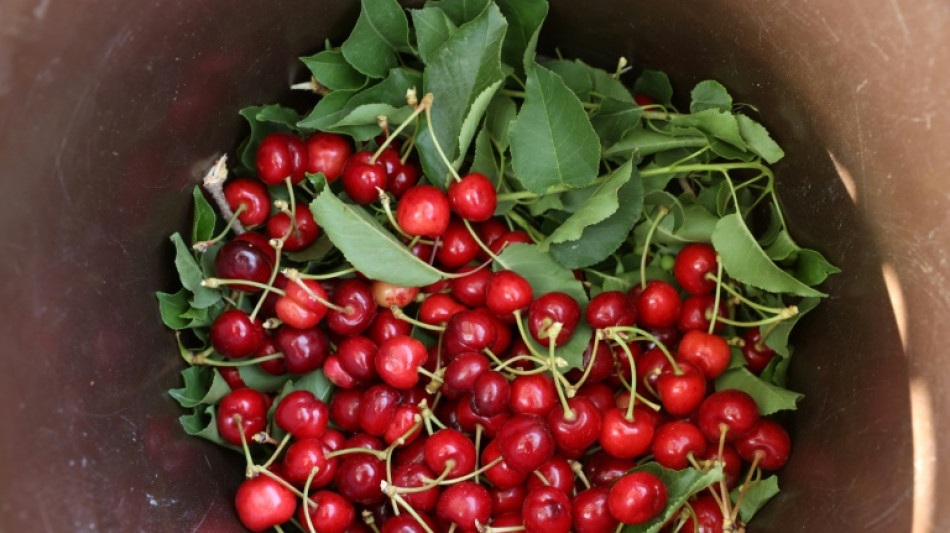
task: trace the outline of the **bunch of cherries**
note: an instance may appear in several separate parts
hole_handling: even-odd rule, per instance
[[[709,384],[731,365],[731,346],[741,346],[749,370],[759,374],[774,355],[753,326],[739,338],[720,335],[735,302],[717,297],[717,256],[710,244],[689,244],[678,253],[672,269],[676,284],[654,279],[625,292],[609,291],[593,295],[585,309],[565,292],[535,294],[529,281],[514,271],[490,269],[493,260],[507,245],[532,242],[530,235],[493,218],[497,200],[493,183],[479,173],[457,176],[447,191],[418,182],[419,166],[400,153],[396,139],[378,139],[379,149],[355,152],[345,137],[319,132],[304,140],[289,133],[274,133],[261,140],[256,159],[258,179],[234,179],[223,185],[224,198],[243,231],[222,244],[215,258],[217,277],[205,281],[208,286],[227,286],[254,303],[252,311],[230,304],[210,326],[211,350],[233,363],[253,364],[274,375],[300,376],[320,369],[335,387],[328,402],[303,389],[276,398],[246,386],[234,365],[219,368],[232,390],[217,405],[216,424],[222,438],[245,451],[248,475],[236,494],[236,510],[244,526],[258,532],[294,520],[305,532],[481,532],[610,533],[623,524],[642,524],[655,519],[668,505],[668,489],[657,475],[633,467],[651,460],[668,469],[723,467],[723,480],[696,494],[663,526],[669,531],[696,532],[737,531],[744,527],[729,493],[739,486],[739,500],[757,472],[779,469],[791,448],[788,434],[777,422],[761,416],[753,398],[737,389],[714,392]],[[425,287],[401,287],[368,278],[351,268],[328,274],[281,267],[282,252],[303,250],[314,243],[320,231],[307,205],[294,200],[307,173],[321,173],[356,204],[376,204],[415,256],[447,273],[446,279]],[[593,329],[580,368],[569,369],[556,350],[570,341],[582,319]],[[268,187],[287,184],[292,200],[272,202]]]

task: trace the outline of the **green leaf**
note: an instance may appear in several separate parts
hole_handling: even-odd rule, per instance
[[[381,280],[400,286],[417,287],[427,285],[441,279],[441,273],[431,266],[419,260],[395,237],[361,207],[343,203],[335,195],[327,188],[309,205],[317,223],[322,227],[330,239],[352,265],[369,278]]]
[[[803,283],[810,286],[814,286],[822,283],[831,274],[840,273],[841,270],[827,261],[819,252],[809,249],[801,249],[798,255],[795,273],[795,277]]]
[[[544,67],[559,75],[567,86],[577,95],[580,100],[585,102],[589,100],[593,89],[593,81],[590,69],[587,65],[573,61],[558,59],[543,62]]]
[[[744,115],[736,115],[739,131],[749,150],[761,157],[768,163],[773,164],[780,160],[785,156],[784,152],[781,148],[771,137],[765,127],[752,119]]]
[[[197,308],[203,308],[208,307],[220,301],[221,295],[218,290],[202,286],[201,283],[204,278],[201,268],[189,249],[185,244],[180,234],[176,232],[169,239],[174,243],[176,250],[175,265],[181,281],[184,288],[189,290],[193,295],[190,305]]]
[[[407,105],[406,96],[408,90],[413,87],[419,88],[422,84],[422,78],[420,74],[403,67],[399,67],[391,70],[386,78],[374,85],[365,88],[354,95],[346,104],[343,112],[348,113],[360,106],[372,104],[386,104],[397,108]]]
[[[402,122],[412,113],[408,105],[397,108],[385,103],[369,104],[359,106],[349,112],[328,129],[333,132],[347,134],[359,141],[367,141],[382,133],[378,123],[378,116],[385,115],[388,119],[390,124],[396,125]]]
[[[428,63],[429,55],[441,46],[457,28],[457,27],[443,10],[430,4],[420,9],[410,10],[417,41],[417,50],[419,57],[424,63]]]
[[[598,113],[591,118],[591,122],[600,139],[602,146],[606,147],[615,145],[626,133],[639,125],[642,109],[634,103],[622,101],[609,97],[602,101]]]
[[[708,80],[698,83],[691,92],[691,99],[690,112],[696,113],[710,109],[715,109],[727,113],[731,111],[733,101],[731,96],[723,85],[714,80]]]
[[[600,185],[588,187],[589,190],[570,191],[577,193],[581,193],[585,196],[581,204],[574,210],[572,215],[547,237],[538,247],[545,252],[550,244],[561,243],[580,239],[585,228],[604,220],[617,211],[619,204],[619,192],[622,186],[631,179],[633,164],[629,161],[617,169],[605,180]]]
[[[730,113],[720,111],[716,109],[708,109],[688,115],[681,115],[671,118],[670,125],[687,128],[696,128],[712,137],[726,142],[742,150],[746,150],[746,144],[740,133],[736,117]]]
[[[748,523],[761,508],[773,497],[778,494],[779,489],[777,476],[772,475],[749,486],[746,490],[739,511],[739,518],[743,523]],[[734,505],[737,501],[740,493],[740,488],[736,487],[730,494],[730,498]]]
[[[314,55],[300,58],[310,71],[314,79],[326,88],[333,90],[356,90],[362,88],[367,82],[367,77],[354,68],[346,60],[342,52],[338,50],[325,50]]]
[[[490,135],[487,128],[482,128],[475,140],[475,145],[474,156],[470,170],[472,172],[477,172],[485,175],[493,184],[497,184],[500,178],[500,171],[498,167],[492,147]]]
[[[182,314],[189,310],[188,298],[189,294],[187,290],[183,289],[173,294],[157,292],[155,294],[159,302],[160,313],[164,324],[169,328],[175,330],[185,329],[188,325],[189,320],[181,318]]]
[[[633,92],[637,94],[643,94],[649,97],[656,102],[665,106],[670,106],[673,94],[673,88],[667,75],[661,71],[651,70],[645,70],[634,83]]]
[[[473,20],[484,12],[490,3],[489,0],[442,0],[437,2],[429,2],[426,6],[433,6],[442,10],[457,27]]]
[[[472,124],[474,117],[471,111],[477,100],[480,104],[489,89],[504,79],[500,57],[502,44],[507,27],[507,23],[496,6],[492,5],[472,21],[460,26],[442,46],[430,54],[429,62],[423,76],[424,91],[433,94],[432,125],[437,141],[450,161],[457,162],[464,158],[460,152],[459,139],[464,123]],[[448,170],[437,151],[429,130],[425,127],[417,139],[418,151],[425,175],[431,182],[445,186],[449,175]]]
[[[812,297],[814,298],[804,298],[797,304],[798,312],[794,317],[784,320],[776,325],[772,326],[760,326],[760,333],[765,334],[769,330],[765,340],[766,346],[772,349],[784,358],[790,357],[789,344],[790,333],[799,320],[806,314],[817,306],[821,299]]]
[[[511,97],[496,93],[494,97],[490,103],[485,115],[485,127],[493,143],[502,151],[506,149],[509,145],[509,130],[511,123],[517,116],[517,107],[514,101]]]
[[[543,22],[548,12],[548,5],[547,0],[496,0],[495,2],[507,20],[509,25],[502,48],[502,58],[503,62],[515,68],[516,73],[523,73],[534,60],[538,36]]]
[[[781,229],[775,236],[771,243],[764,250],[772,261],[783,261],[787,259],[794,258],[801,249],[785,229]]]
[[[561,265],[570,268],[579,268],[593,265],[605,259],[622,245],[641,214],[643,196],[642,182],[635,178],[622,185],[618,194],[619,206],[616,212],[602,221],[585,228],[581,237],[577,240],[551,245],[550,252]]]
[[[193,414],[179,417],[179,421],[185,431],[188,435],[195,436],[206,439],[219,445],[240,452],[240,448],[231,444],[223,439],[218,432],[216,422],[216,405],[208,405],[202,409],[201,407],[195,408]]]
[[[186,325],[183,329],[190,329],[205,328],[211,325],[216,317],[222,312],[222,308],[224,304],[223,301],[209,307],[200,309],[189,308],[180,315],[180,318],[188,321]],[[195,333],[201,335],[196,331]]]
[[[333,244],[326,235],[325,233],[321,233],[317,240],[310,246],[302,250],[295,252],[283,252],[283,255],[292,261],[300,263],[315,262],[319,262],[325,258],[334,248]]]
[[[762,415],[767,416],[783,410],[796,410],[796,404],[803,396],[802,394],[779,387],[770,383],[766,382],[750,372],[747,368],[742,367],[728,370],[715,380],[715,386],[716,390],[736,389],[747,393],[755,400]]]
[[[245,168],[251,170],[255,169],[256,150],[262,138],[274,132],[291,132],[296,129],[299,117],[295,111],[276,105],[252,106],[241,109],[239,113],[249,124],[251,132],[241,151],[240,161]]]
[[[633,98],[629,90],[620,81],[615,78],[613,74],[608,72],[603,69],[592,67],[578,60],[577,62],[588,69],[592,82],[592,91],[604,98],[613,98],[622,101],[629,102],[633,102]]]
[[[320,100],[308,115],[297,123],[297,127],[322,131],[326,131],[335,123],[345,115],[345,108],[349,101],[356,95],[357,91],[344,91],[334,91],[320,99]],[[253,152],[251,153],[250,168],[254,168]],[[248,154],[247,149],[244,154]]]
[[[193,190],[194,210],[192,232],[192,243],[195,243],[209,240],[213,237],[217,218],[214,208],[206,200],[200,186],[196,186]]]
[[[361,73],[373,78],[381,78],[387,75],[390,69],[398,65],[397,51],[409,50],[409,27],[405,12],[396,0],[361,0],[361,10],[360,15],[350,35],[341,47],[342,53],[348,63]]]
[[[459,169],[463,161],[482,118],[494,96],[502,84],[501,80],[487,88],[473,101],[468,113],[463,121],[459,134],[457,148],[459,154],[453,162],[454,168]]]
[[[231,390],[227,383],[217,370],[211,367],[191,366],[181,372],[184,384],[182,388],[168,390],[169,395],[173,398],[183,407],[192,408],[202,404],[215,404]]]
[[[528,74],[525,100],[517,118],[511,126],[511,150],[514,170],[519,180],[526,189],[542,194],[552,187],[567,185],[574,187],[584,187],[596,179],[600,160],[599,140],[586,113],[577,97],[564,83],[559,76],[539,65],[535,65]]]
[[[239,374],[243,382],[250,388],[264,392],[272,392],[280,390],[284,385],[290,379],[288,375],[275,376],[261,369],[259,365],[252,365],[250,366],[242,366],[238,367]]]
[[[625,533],[656,533],[678,512],[691,496],[720,481],[723,475],[721,466],[717,466],[709,471],[702,471],[691,468],[680,470],[667,469],[655,462],[649,462],[634,468],[631,472],[647,472],[658,477],[667,488],[667,503],[663,510],[653,519],[642,524],[634,525],[625,525],[621,531]]]
[[[329,402],[333,389],[333,385],[326,377],[321,368],[300,377],[294,384],[294,390],[311,392],[317,398],[325,402]]]
[[[677,148],[700,148],[708,145],[708,140],[702,136],[674,136],[640,128],[630,130],[615,144],[606,149],[605,156],[609,157],[614,156],[630,157],[640,159],[648,155]]]
[[[714,247],[722,260],[723,267],[730,276],[738,281],[767,291],[793,294],[806,297],[813,296],[823,296],[824,294],[802,283],[773,263],[759,245],[741,217],[734,213],[724,217],[717,223],[711,239]]]

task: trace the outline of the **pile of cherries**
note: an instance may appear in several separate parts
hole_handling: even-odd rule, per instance
[[[217,405],[216,424],[222,439],[245,450],[248,476],[236,493],[236,510],[244,526],[258,532],[294,520],[305,532],[480,532],[610,533],[621,524],[642,524],[655,519],[668,505],[668,490],[659,476],[633,467],[651,460],[668,469],[723,467],[723,480],[693,496],[664,526],[670,531],[695,532],[736,531],[743,527],[729,493],[737,486],[743,492],[756,472],[780,469],[789,454],[789,436],[777,422],[761,416],[753,398],[737,389],[714,392],[710,383],[731,365],[731,345],[740,346],[750,371],[760,373],[774,355],[753,326],[739,338],[719,335],[733,302],[716,297],[717,256],[709,244],[689,244],[678,253],[672,270],[676,284],[654,279],[627,292],[609,291],[593,295],[585,309],[565,292],[535,294],[529,281],[514,271],[491,269],[492,259],[507,245],[532,242],[530,236],[493,217],[497,199],[492,183],[479,173],[458,177],[446,191],[419,182],[419,165],[400,156],[396,141],[378,140],[383,149],[355,152],[344,137],[320,132],[304,140],[284,132],[264,137],[257,152],[257,179],[233,179],[222,192],[245,231],[232,237],[216,253],[214,286],[226,286],[254,306],[229,305],[209,328],[213,351],[227,359],[257,365],[270,374],[291,378],[320,370],[335,386],[327,402],[303,389],[276,398],[246,386],[235,366],[219,368],[232,390]],[[306,195],[305,173],[319,173],[357,204],[378,204],[413,255],[453,275],[427,287],[402,287],[367,278],[352,269],[316,274],[281,265],[282,252],[303,250],[314,243],[320,231],[304,201],[272,202],[268,186],[287,186],[293,195]],[[568,369],[556,349],[568,343],[583,319],[593,331],[580,368]]]

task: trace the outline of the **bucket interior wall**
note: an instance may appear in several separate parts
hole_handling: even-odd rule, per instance
[[[0,1],[0,336],[3,340],[0,377],[0,531],[233,531],[237,527],[230,500],[243,472],[230,454],[182,434],[175,421],[182,412],[163,391],[177,384],[181,366],[170,333],[161,326],[153,291],[174,289],[169,233],[189,228],[191,189],[215,157],[233,148],[245,133],[238,108],[287,98],[289,83],[306,78],[295,57],[319,49],[326,37],[341,43],[358,10],[358,3],[329,1],[244,2],[163,0],[149,3]],[[939,0],[862,0],[794,2],[715,0],[685,3],[638,0],[578,2],[554,0],[541,44],[611,69],[622,54],[636,66],[668,71],[681,95],[702,79],[719,78],[740,102],[753,104],[788,155],[775,169],[793,233],[802,244],[816,247],[844,271],[824,286],[832,297],[798,329],[790,384],[808,396],[791,418],[793,455],[782,475],[783,492],[764,511],[754,530],[777,532],[918,532],[950,530],[950,354],[950,298],[947,293],[950,196],[945,192],[950,169],[950,4]]]

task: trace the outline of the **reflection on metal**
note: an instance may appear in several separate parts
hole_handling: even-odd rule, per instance
[[[890,302],[892,307],[901,342],[902,352],[906,355],[908,346],[907,339],[907,332],[908,316],[903,289],[898,278],[897,273],[893,266],[889,263],[884,262],[882,266],[882,272]]]
[[[936,441],[931,393],[925,380],[918,378],[912,378],[910,384],[911,419],[913,440],[914,466],[914,495],[911,533],[927,533],[933,531],[934,513],[937,504],[935,491],[937,470]]]
[[[853,202],[856,204],[858,203],[856,182],[848,169],[842,165],[830,150],[828,150],[828,154],[832,161],[835,167],[839,177]]]

